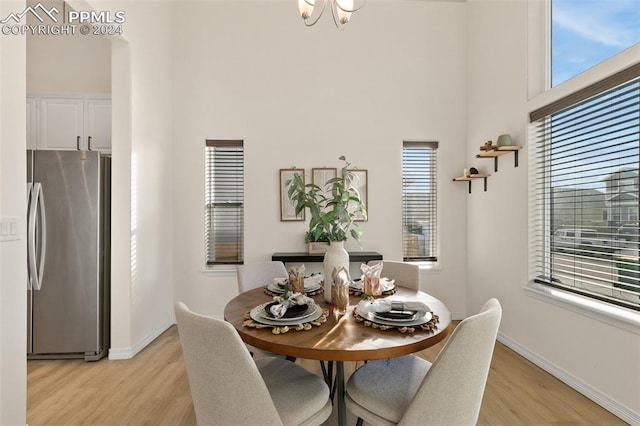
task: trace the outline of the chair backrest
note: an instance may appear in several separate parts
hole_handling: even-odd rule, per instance
[[[275,278],[288,278],[288,273],[283,263],[279,261],[268,261],[242,265],[238,266],[237,273],[238,289],[240,293],[262,286],[269,284]]]
[[[407,288],[415,290],[420,290],[420,270],[418,265],[403,262],[383,260],[382,277],[386,277],[395,280],[395,284]],[[369,265],[378,263],[381,261],[370,261]]]
[[[479,313],[464,320],[457,326],[429,370],[410,405],[404,414],[399,424],[452,425],[475,425],[477,422],[502,313],[501,306],[497,299],[489,299]]]
[[[223,321],[194,313],[183,303],[177,302],[175,308],[179,334],[187,370],[188,379],[198,424],[206,425],[255,424],[283,424],[265,383],[249,353],[233,326]]]

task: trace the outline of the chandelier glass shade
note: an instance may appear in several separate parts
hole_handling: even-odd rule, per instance
[[[355,6],[355,0],[298,0],[298,5],[301,17],[302,17],[306,26],[314,26],[322,16],[328,3],[328,6],[331,10],[333,19],[336,26],[341,30],[345,24],[349,22],[352,13],[357,11],[363,7],[366,2],[366,0],[358,7]],[[313,13],[318,7],[320,12]]]

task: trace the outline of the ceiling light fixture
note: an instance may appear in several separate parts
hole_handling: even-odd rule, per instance
[[[349,22],[352,13],[357,11],[363,7],[366,2],[366,0],[359,7],[355,8],[355,0],[298,0],[298,3],[300,14],[303,19],[306,26],[313,26],[320,18],[323,14],[328,2],[331,9],[334,22],[337,28],[343,29],[344,25]],[[315,19],[313,16],[314,9],[318,3],[321,3],[319,13],[316,14]]]

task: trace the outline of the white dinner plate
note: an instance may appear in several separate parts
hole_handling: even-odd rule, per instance
[[[266,316],[265,306],[273,302],[269,302],[260,305],[254,308],[250,312],[250,317],[255,321],[266,325],[285,326],[285,325],[289,326],[316,320],[321,316],[323,312],[321,307],[316,304],[309,305],[308,309],[302,315],[295,318],[282,318],[278,319]]]

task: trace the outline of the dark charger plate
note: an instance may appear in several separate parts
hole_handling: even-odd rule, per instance
[[[302,305],[295,305],[288,307],[285,313],[282,318],[296,318],[305,313],[308,308],[308,304]],[[279,304],[279,302],[273,302],[266,305],[264,309],[269,318],[275,318],[269,309],[273,306]]]

